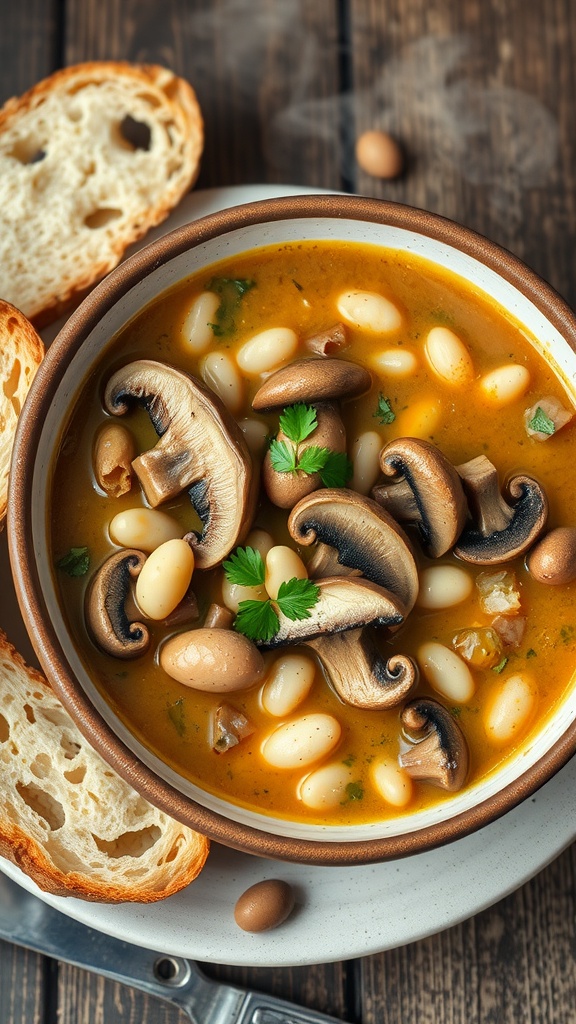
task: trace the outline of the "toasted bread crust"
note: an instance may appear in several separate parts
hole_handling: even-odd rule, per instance
[[[205,863],[209,848],[209,840],[152,807],[138,795],[90,748],[42,676],[25,662],[0,630],[0,834],[0,855],[17,865],[45,891],[61,896],[74,896],[88,901],[149,903],[175,894],[195,879]],[[114,794],[114,803],[101,806],[91,797],[85,804],[80,777],[84,771],[92,791],[101,783],[101,794]],[[143,831],[151,834],[150,846],[125,854],[121,845],[125,838],[139,835]],[[51,821],[50,807],[59,807],[63,820]],[[67,766],[69,778],[63,778],[58,764]],[[86,821],[86,807],[91,814]]]
[[[35,330],[24,315],[10,303],[3,301],[0,297],[0,528],[6,514],[8,480],[13,443],[18,417],[31,383],[44,356],[44,345]]]
[[[65,310],[119,263],[126,249],[164,219],[196,181],[203,144],[203,121],[194,91],[186,81],[161,66],[102,61],[79,64],[58,71],[20,97],[9,99],[0,112],[0,294],[19,307],[35,323],[45,325]],[[122,136],[121,122],[131,112],[150,129],[150,145],[131,148]],[[112,218],[101,225],[90,220],[100,205]],[[92,145],[92,161],[87,155]]]

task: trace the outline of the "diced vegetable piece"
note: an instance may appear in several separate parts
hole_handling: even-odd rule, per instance
[[[499,615],[492,622],[492,627],[498,635],[504,647],[518,649],[521,645],[524,637],[526,626],[526,617],[518,615],[513,617]]]
[[[452,644],[456,652],[469,664],[474,667],[483,669],[492,668],[500,662],[502,655],[502,646],[498,635],[495,630],[489,627],[464,628],[456,633],[452,640]]]
[[[501,570],[495,573],[489,572],[481,572],[476,579],[476,585],[480,595],[480,602],[483,610],[489,614],[514,615],[521,609],[520,596],[517,586],[516,578],[514,573],[506,570]]]
[[[213,725],[212,748],[217,753],[221,753],[237,745],[244,739],[251,735],[255,730],[247,718],[238,710],[227,704],[222,704],[215,710]]]
[[[573,411],[566,409],[556,397],[546,396],[538,401],[525,412],[524,419],[526,431],[529,436],[541,441],[547,440],[570,422],[574,415]]]

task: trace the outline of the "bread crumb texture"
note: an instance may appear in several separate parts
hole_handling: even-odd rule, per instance
[[[193,90],[188,83],[163,67],[115,62],[95,62],[68,67],[41,82],[21,97],[9,100],[0,111],[0,296],[14,304],[29,318],[45,323],[117,265],[125,249],[166,217],[193,184],[197,176],[203,144],[202,116]]]
[[[178,892],[198,875],[208,855],[208,840],[151,805],[116,774],[89,745],[40,674],[29,668],[0,632],[0,853],[21,867],[44,891],[102,902],[151,902]]]
[[[30,385],[43,358],[44,350],[42,342],[33,327],[18,309],[0,299],[0,525],[3,521],[6,513],[8,478],[13,442],[18,418]]]

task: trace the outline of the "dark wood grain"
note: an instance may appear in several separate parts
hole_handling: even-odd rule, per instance
[[[199,186],[265,181],[343,188],[419,206],[459,220],[513,250],[576,305],[576,279],[573,256],[576,225],[576,135],[573,122],[576,91],[576,14],[569,0],[489,0],[482,2],[409,0],[139,0],[22,0],[0,3],[0,101],[23,90],[60,65],[88,59],[126,59],[165,63],[188,77],[197,90],[206,121],[206,147]],[[210,976],[263,990],[360,1024],[576,1024],[576,851],[571,849],[514,894],[470,920],[429,939],[355,962],[278,970],[205,965]],[[0,1024],[120,1024],[183,1024],[185,1017],[174,1008],[126,988],[0,943]],[[406,173],[396,182],[381,182],[359,171],[353,153],[358,133],[374,126],[394,133],[406,150]]]

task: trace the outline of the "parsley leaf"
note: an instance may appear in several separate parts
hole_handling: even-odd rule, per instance
[[[308,406],[304,403],[300,402],[285,408],[280,416],[279,420],[280,428],[287,437],[296,444],[298,444],[310,436],[316,428],[318,424],[316,411],[314,407]]]
[[[310,609],[317,603],[320,592],[319,587],[308,578],[300,579],[294,578],[281,584],[279,588],[276,603],[283,614],[292,621],[310,618]]]
[[[279,619],[270,601],[247,600],[240,602],[234,625],[236,630],[254,641],[268,642],[279,629]]]
[[[544,411],[540,406],[538,406],[534,415],[527,425],[529,429],[552,436],[555,432],[556,427],[553,421]]]
[[[57,567],[65,572],[71,577],[81,577],[87,573],[90,563],[90,555],[88,547],[71,547],[68,553],[57,562]]]
[[[347,784],[345,792],[346,792],[347,800],[351,801],[362,800],[364,795],[364,790],[361,781],[355,781]]]
[[[296,472],[297,468],[296,461],[296,449],[285,442],[274,439],[270,444],[269,450],[272,467],[278,472]]]
[[[492,668],[492,671],[499,674],[503,671],[507,664],[509,659],[504,655],[501,660],[497,665]]]
[[[331,454],[328,448],[311,445],[303,451],[298,460],[297,466],[298,470],[302,471],[309,475],[313,474],[320,471],[325,467],[328,456]]]
[[[179,736],[183,736],[186,729],[184,714],[184,703],[182,698],[179,698],[173,705],[169,706],[167,713],[170,720]]]
[[[214,292],[219,296],[221,300],[215,315],[215,322],[210,325],[216,337],[224,337],[233,333],[235,329],[235,316],[244,295],[256,285],[255,280],[221,278],[215,277],[210,280],[206,286],[206,290]]]
[[[243,548],[239,547],[223,564],[224,572],[229,583],[244,586],[259,586],[263,584],[265,579],[265,569],[263,560],[260,552],[250,547]]]
[[[329,451],[321,474],[322,483],[327,487],[345,487],[351,477],[353,472],[353,468],[352,464],[345,453],[340,453]]]
[[[373,417],[379,419],[382,424],[391,424],[396,418],[396,416],[392,409],[390,399],[384,397],[383,393],[381,391],[379,395],[377,410],[373,415]]]

